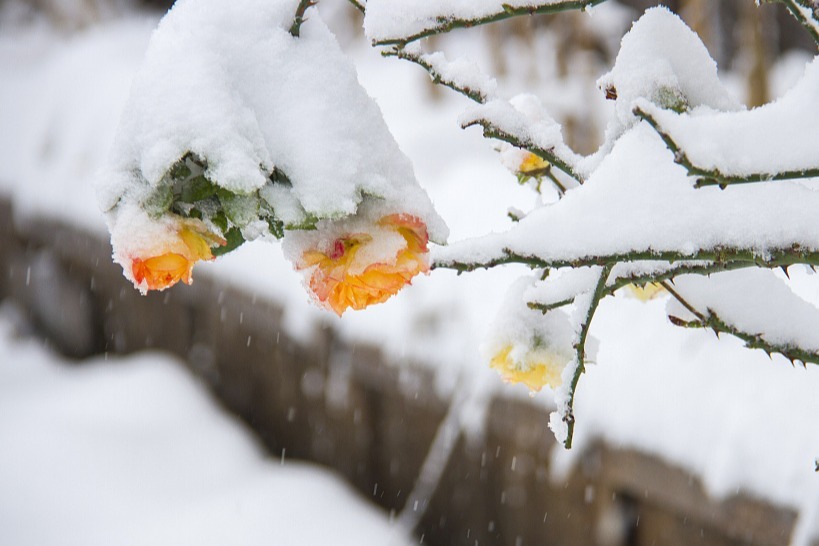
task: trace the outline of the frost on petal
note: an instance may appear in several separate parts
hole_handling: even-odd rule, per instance
[[[318,304],[340,315],[347,309],[359,310],[385,301],[411,282],[413,277],[420,273],[427,273],[429,269],[427,244],[429,240],[425,223],[416,216],[398,213],[381,216],[373,207],[364,207],[360,214],[340,220],[324,220],[319,222],[316,230],[288,233],[285,239],[285,251],[297,268],[305,273],[305,282]]]

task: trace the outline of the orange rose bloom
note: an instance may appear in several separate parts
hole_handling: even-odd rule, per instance
[[[321,304],[340,315],[348,308],[359,310],[373,304],[384,302],[410,282],[415,275],[428,272],[427,252],[428,236],[425,224],[417,217],[405,214],[393,214],[381,219],[377,225],[399,234],[406,244],[391,259],[362,264],[361,254],[366,255],[369,245],[377,244],[378,233],[353,233],[335,239],[328,251],[310,250],[303,253],[299,269],[316,266],[309,280],[309,287]]]
[[[210,233],[197,230],[192,226],[186,225],[177,231],[178,239],[168,244],[165,253],[143,259],[138,257],[132,259],[132,274],[137,285],[142,285],[145,281],[148,290],[163,290],[181,281],[189,285],[192,281],[192,268],[197,261],[215,259],[211,251],[211,246],[227,244],[224,240]]]
[[[512,345],[506,345],[490,360],[490,367],[498,371],[506,383],[522,383],[534,392],[540,391],[543,386],[548,385],[554,389],[562,383],[562,371],[566,364],[565,360],[543,348],[534,349],[526,353],[521,362],[511,357]]]

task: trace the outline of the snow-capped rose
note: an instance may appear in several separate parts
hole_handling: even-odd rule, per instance
[[[373,222],[360,215],[341,220],[320,222],[316,231],[288,235],[288,246],[297,249],[288,251],[291,256],[295,255],[296,268],[305,272],[307,285],[318,304],[340,315],[349,308],[357,310],[385,301],[411,282],[416,274],[429,272],[427,227],[419,218],[406,214],[389,214]]]
[[[146,215],[137,213],[130,218],[121,220],[112,238],[115,261],[122,265],[126,277],[144,294],[151,290],[163,290],[172,286],[180,281],[191,285],[193,267],[198,261],[215,259],[211,248],[225,245],[226,241],[208,227],[205,223],[195,219],[185,219],[171,214],[157,220],[148,218]]]
[[[507,383],[522,383],[534,392],[540,391],[543,386],[558,387],[562,382],[562,373],[570,358],[552,350],[545,346],[522,349],[511,344],[503,346],[490,361],[490,367],[498,371]]]

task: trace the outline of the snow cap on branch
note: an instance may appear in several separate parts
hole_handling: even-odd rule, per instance
[[[666,107],[685,109],[705,106],[724,111],[735,111],[743,107],[731,96],[718,78],[716,65],[700,39],[679,17],[662,6],[647,10],[624,37],[613,69],[598,80],[598,86],[611,98],[615,98],[618,122],[627,128],[636,120],[632,112],[633,102],[639,98],[645,98]]]

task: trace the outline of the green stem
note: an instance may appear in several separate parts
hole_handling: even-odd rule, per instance
[[[300,35],[300,28],[305,19],[304,14],[308,8],[316,4],[316,0],[300,0],[298,5],[296,11],[293,23],[288,32],[294,37],[298,38]]]
[[[669,269],[656,273],[618,277],[611,283],[607,287],[607,293],[610,294],[623,287],[629,285],[640,285],[648,283],[661,283],[667,280],[671,280],[680,275],[691,274],[706,275],[721,272],[753,267],[757,267],[756,263],[739,261],[737,262],[730,262],[690,264],[686,263],[671,267]]]
[[[798,264],[813,266],[819,266],[819,251],[802,248],[795,243],[787,248],[777,248],[766,250],[763,255],[752,249],[733,247],[719,247],[700,250],[690,254],[677,251],[657,251],[647,250],[605,255],[587,255],[569,259],[565,258],[549,259],[515,253],[508,249],[503,249],[503,256],[480,262],[436,261],[432,268],[447,268],[462,272],[514,263],[527,265],[533,268],[549,268],[595,266],[603,266],[623,262],[650,261],[664,261],[670,263],[696,261],[710,261],[715,268],[723,267],[740,268],[735,262],[744,262],[749,268],[754,266],[766,268],[785,267]]]
[[[589,329],[596,310],[600,302],[605,295],[607,280],[611,270],[611,266],[607,265],[602,268],[597,284],[589,302],[584,319],[581,323],[577,342],[575,346],[576,354],[576,367],[569,387],[567,408],[565,413],[562,417],[568,428],[564,445],[566,449],[570,449],[572,444],[575,420],[573,413],[573,405],[576,390],[580,377],[585,372],[585,346]]]
[[[500,9],[482,17],[472,18],[461,18],[441,16],[429,27],[408,36],[383,39],[374,41],[374,45],[404,45],[426,37],[449,32],[457,28],[469,28],[499,21],[513,17],[525,15],[548,14],[577,9],[583,10],[601,3],[607,0],[562,0],[564,1],[549,2],[539,5],[520,7],[513,7],[507,4],[501,4]]]
[[[544,314],[552,310],[571,304],[575,301],[575,297],[571,297],[564,300],[562,300],[548,304],[536,302],[528,302],[527,305],[530,309],[540,311]]]
[[[487,99],[486,95],[479,89],[473,89],[467,86],[463,86],[453,80],[444,77],[421,55],[416,53],[407,51],[402,47],[396,47],[383,51],[382,55],[386,57],[395,57],[415,63],[425,69],[429,74],[435,84],[439,84],[449,88],[465,96],[478,103],[484,104]]]

